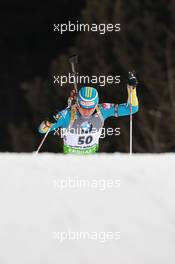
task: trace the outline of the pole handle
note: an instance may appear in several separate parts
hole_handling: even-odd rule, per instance
[[[75,54],[73,55],[69,58],[69,62],[72,64],[77,64],[78,62],[78,55]]]

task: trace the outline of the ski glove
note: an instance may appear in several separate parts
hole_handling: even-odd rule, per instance
[[[40,124],[39,128],[39,132],[42,133],[47,133],[47,132],[52,126],[54,124],[48,121],[44,121]]]
[[[70,94],[70,99],[72,100],[76,100],[77,95],[77,91],[76,93],[75,89],[73,89]]]
[[[128,83],[129,86],[133,86],[135,88],[137,86],[138,82],[136,75],[137,74],[133,71],[131,72],[129,72]]]

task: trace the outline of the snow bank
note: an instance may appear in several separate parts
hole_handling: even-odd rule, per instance
[[[1,264],[83,264],[104,264],[108,263],[133,264],[175,264],[175,258],[175,179],[174,166],[175,154],[153,155],[135,155],[131,157],[123,154],[83,156],[69,156],[50,154],[41,154],[37,156],[33,154],[0,154],[0,260]]]

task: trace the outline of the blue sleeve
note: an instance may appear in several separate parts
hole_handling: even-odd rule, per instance
[[[105,121],[108,117],[117,117],[130,115],[130,104],[125,103],[123,104],[116,104],[104,103],[99,105],[100,111]],[[138,110],[138,106],[132,106],[132,112],[133,114],[137,112]]]
[[[53,124],[50,131],[54,131],[55,129],[62,128],[67,128],[69,124],[70,120],[70,116],[71,116],[70,110],[66,109],[63,110],[59,112],[58,112],[56,116],[58,120],[57,121],[57,122]]]
[[[61,128],[67,128],[70,122],[71,115],[70,110],[71,109],[65,109],[57,113],[56,114],[55,116],[57,121],[54,124],[53,122],[51,128],[49,132],[55,131],[56,129]],[[44,121],[40,124],[40,125],[38,129],[38,132],[42,134],[44,134],[48,131],[46,130],[41,126]]]
[[[130,115],[130,104],[126,103],[122,104],[119,104],[118,106],[118,110],[117,110],[119,118],[121,116],[125,116]],[[134,114],[134,113],[138,112],[138,106],[132,106],[132,114]]]

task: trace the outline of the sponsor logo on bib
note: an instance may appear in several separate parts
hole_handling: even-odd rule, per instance
[[[83,133],[90,133],[92,131],[92,127],[93,127],[91,123],[87,121],[83,122],[81,125],[81,129]]]

